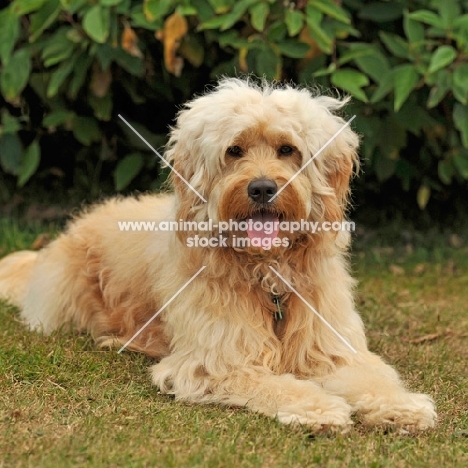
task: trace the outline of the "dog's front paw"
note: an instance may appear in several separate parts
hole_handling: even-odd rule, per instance
[[[385,425],[398,427],[410,431],[425,430],[434,427],[437,419],[434,402],[428,395],[422,394],[407,393],[393,401],[383,401],[375,400],[368,411],[363,413],[365,423],[375,425]]]
[[[314,433],[328,432],[339,433],[344,433],[349,431],[353,423],[350,417],[352,409],[350,405],[343,399],[339,397],[328,397],[324,403],[323,399],[319,402],[302,402],[281,407],[277,414],[277,418],[281,423],[295,426],[306,426],[311,429]]]

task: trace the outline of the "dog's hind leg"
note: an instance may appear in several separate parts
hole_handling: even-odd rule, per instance
[[[30,328],[42,332],[47,335],[63,327],[76,330],[89,332],[100,347],[120,347],[126,344],[127,349],[144,353],[154,357],[161,357],[168,354],[168,341],[161,319],[149,320],[161,306],[151,293],[151,288],[144,287],[144,268],[139,268],[140,277],[119,278],[103,259],[102,247],[95,245],[91,247],[84,241],[82,235],[71,232],[61,236],[40,252],[20,252],[11,255],[0,261],[0,295],[19,307],[21,317]],[[144,326],[144,331],[127,343]],[[139,283],[143,286],[138,290]]]
[[[7,300],[16,306],[22,308],[23,306],[28,284],[32,273],[33,268],[37,259],[38,253],[30,251],[20,251],[11,254],[0,260],[0,298]]]
[[[37,257],[29,273],[21,300],[18,304],[22,318],[30,328],[49,334],[63,325],[72,321],[76,309],[72,299],[72,292],[80,281],[76,265],[71,262],[73,251],[63,238],[59,238],[37,254]],[[77,254],[78,248],[73,250]]]

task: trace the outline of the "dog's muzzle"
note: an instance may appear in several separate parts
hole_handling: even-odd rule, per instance
[[[256,179],[249,183],[247,190],[250,199],[256,203],[263,205],[267,205],[270,203],[270,199],[277,193],[278,188],[276,182],[270,179],[260,178],[261,179]]]
[[[277,193],[278,189],[276,182],[270,179],[260,178],[250,182],[247,188],[248,195],[258,208],[247,220],[249,223],[249,228],[247,232],[250,239],[257,238],[264,240],[266,238],[275,239],[279,231],[278,224],[279,220],[277,215],[271,212],[272,204],[269,200]]]

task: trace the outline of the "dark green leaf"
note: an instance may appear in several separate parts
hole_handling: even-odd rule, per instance
[[[16,117],[11,116],[7,109],[3,109],[2,114],[0,130],[0,136],[9,133],[15,133],[21,129],[21,125]]]
[[[139,173],[143,167],[144,163],[143,156],[139,153],[133,153],[124,157],[118,164],[114,172],[114,181],[115,189],[119,191],[125,188]]]
[[[351,23],[350,19],[346,11],[339,7],[337,4],[330,0],[309,0],[307,3],[308,7],[313,8],[341,22],[347,24]]]
[[[456,18],[453,22],[453,28],[454,30],[457,29],[467,30],[468,28],[468,14],[464,14]]]
[[[48,44],[44,48],[42,54],[42,59],[46,67],[50,67],[63,61],[71,56],[75,48],[75,44],[68,39],[66,34],[66,30],[62,30],[52,37]]]
[[[20,19],[18,15],[14,13],[13,8],[6,8],[0,11],[0,58],[3,64],[7,65],[14,47],[15,42],[18,38],[20,30]]]
[[[226,20],[226,16],[214,16],[214,17],[203,22],[199,25],[198,30],[199,30],[220,29],[223,24]]]
[[[99,141],[101,138],[101,131],[95,119],[88,117],[76,117],[73,121],[73,126],[72,130],[75,137],[82,145],[88,146],[95,142]]]
[[[453,161],[456,168],[457,168],[458,172],[464,179],[468,179],[468,155],[464,152],[459,152],[453,157]]]
[[[463,146],[468,149],[468,106],[456,103],[453,110],[453,118],[455,126],[460,132],[462,137]]]
[[[450,184],[453,176],[454,174],[454,168],[453,164],[451,160],[441,160],[438,164],[438,174],[441,181],[445,184]]]
[[[425,128],[427,129],[433,127],[436,123],[424,107],[416,105],[412,96],[409,98],[397,113],[393,114],[397,120],[406,132],[410,132],[418,136],[421,136],[421,130]]]
[[[41,8],[35,13],[31,15],[31,20],[29,30],[30,35],[29,40],[31,42],[35,42],[37,38],[41,35],[43,31],[51,25],[56,19],[61,9],[61,5],[59,0],[46,0]]]
[[[421,43],[424,39],[425,35],[424,28],[420,23],[410,18],[407,10],[404,15],[403,24],[404,30],[409,43],[413,44],[416,43]]]
[[[179,5],[176,10],[180,16],[184,16],[197,15],[198,12],[196,8],[193,6],[187,4],[185,5]]]
[[[302,12],[297,10],[287,9],[285,13],[285,22],[288,32],[289,36],[294,36],[298,34],[301,30],[303,26],[304,22],[304,16]]]
[[[89,5],[89,0],[60,0],[60,2],[63,8],[68,12],[72,14],[74,14],[81,10]]]
[[[237,49],[242,48],[249,48],[252,46],[252,42],[245,38],[239,36],[239,32],[235,30],[231,30],[226,32],[219,34],[218,38],[218,42],[221,47],[231,46]]]
[[[286,25],[281,21],[277,21],[270,25],[267,32],[269,42],[276,43],[280,41],[285,38],[287,31]]]
[[[90,38],[99,43],[103,43],[108,39],[110,28],[110,18],[109,9],[105,7],[101,7],[100,5],[95,5],[87,11],[83,18],[83,28]]]
[[[414,66],[410,64],[405,64],[394,68],[394,89],[395,93],[394,108],[395,111],[398,111],[406,100],[411,92],[419,81],[419,76]]]
[[[18,15],[24,15],[29,14],[40,9],[45,2],[45,0],[15,0],[13,7],[15,11]]]
[[[47,102],[46,91],[46,86],[48,81],[50,77],[50,73],[46,72],[35,72],[37,73],[31,72],[29,80],[29,85],[40,98],[42,102]]]
[[[427,10],[419,10],[409,14],[408,17],[412,20],[427,24],[433,26],[437,28],[443,28],[443,24],[441,18],[435,13],[431,11]]]
[[[190,3],[197,11],[198,16],[201,21],[202,22],[206,21],[214,15],[214,11],[210,4],[207,0],[191,0]]]
[[[396,160],[395,171],[395,175],[400,179],[403,190],[408,191],[410,187],[411,180],[415,173],[417,173],[413,167],[413,166],[403,159]]]
[[[438,2],[438,10],[445,28],[450,28],[454,20],[461,15],[460,4],[459,0],[442,0]]]
[[[466,104],[468,103],[468,64],[464,63],[456,67],[453,73],[453,92],[455,96],[461,103]]]
[[[428,70],[428,73],[433,73],[438,70],[451,64],[457,56],[457,51],[451,46],[443,45],[438,47],[432,55],[431,58]]]
[[[71,73],[74,67],[76,61],[76,57],[74,58],[62,63],[52,74],[47,88],[47,97],[50,98],[54,97],[58,92],[59,88]]]
[[[100,44],[96,45],[95,52],[96,57],[102,70],[107,71],[111,64],[115,59],[116,49],[112,47],[107,43],[105,44]]]
[[[366,136],[363,140],[363,155],[367,160],[371,160],[375,149],[377,145],[380,140],[382,120],[378,119],[371,115],[371,116],[360,115],[353,123],[353,127],[356,127],[357,132]]]
[[[19,170],[23,151],[22,145],[17,135],[9,133],[4,135],[0,138],[0,165],[6,173],[14,175],[18,175]]]
[[[75,115],[72,111],[69,111],[64,109],[60,109],[52,112],[47,115],[43,120],[42,125],[48,128],[52,127],[56,127],[63,124],[71,122]]]
[[[68,87],[68,95],[71,99],[75,99],[78,92],[83,85],[86,79],[87,73],[91,64],[93,59],[86,53],[81,54],[76,61],[76,66],[74,67],[73,74]]]
[[[263,31],[265,27],[266,20],[269,13],[269,5],[265,3],[260,3],[253,5],[250,9],[250,13],[251,23],[254,28],[258,31]]]
[[[365,102],[369,101],[365,93],[361,88],[369,84],[369,80],[367,76],[355,70],[349,69],[341,69],[334,72],[331,76],[331,81],[333,85],[343,90],[348,92],[360,100]]]
[[[375,22],[381,23],[382,22],[390,22],[395,20],[401,17],[403,12],[403,7],[401,4],[394,2],[385,2],[375,1],[367,4],[362,7],[359,12],[358,17],[361,19],[369,20]]]
[[[409,48],[408,43],[403,40],[400,36],[382,31],[379,34],[382,41],[390,52],[397,57],[402,58],[408,58],[409,52]]]
[[[359,69],[372,78],[374,81],[379,82],[387,76],[390,72],[390,66],[386,57],[379,51],[374,50],[373,54],[356,58],[355,62]]]
[[[184,39],[181,44],[179,48],[179,55],[184,58],[195,67],[197,68],[203,65],[204,60],[205,56],[205,50],[204,45],[199,38],[199,36],[194,34],[188,34]]]
[[[125,0],[99,0],[100,5],[105,6],[115,6],[119,4]]]
[[[255,69],[256,73],[260,76],[265,76],[268,80],[277,79],[280,73],[281,67],[281,57],[275,53],[275,52],[272,48],[268,47],[261,51],[256,51],[255,60]]]
[[[208,0],[215,12],[215,13],[219,14],[223,14],[229,11],[230,8],[234,2],[234,0]]]
[[[387,157],[383,155],[377,150],[375,153],[373,161],[373,167],[378,180],[382,182],[388,179],[394,175],[396,167],[396,160]]]
[[[277,44],[278,47],[282,54],[282,55],[293,58],[302,58],[308,53],[310,49],[310,45],[300,42],[290,40],[292,41],[285,41]]]
[[[317,70],[313,72],[313,76],[316,78],[329,75],[334,72],[336,71],[336,64],[332,62],[325,68],[320,68]]]
[[[122,48],[119,47],[114,49],[114,58],[118,65],[120,66],[132,75],[141,77],[144,73],[144,63],[142,59],[138,57],[133,56],[125,52]]]
[[[173,0],[144,0],[144,13],[148,21],[154,21],[163,17],[170,11],[173,4]]]
[[[0,88],[3,95],[7,101],[11,101],[18,97],[25,87],[27,85],[31,69],[31,63],[28,49],[23,48],[14,53],[8,63],[3,69],[0,76]]]
[[[153,21],[149,21],[145,15],[143,11],[143,7],[140,3],[140,5],[135,5],[130,11],[131,26],[134,28],[142,28],[154,31],[163,29],[163,22],[161,19]]]
[[[324,31],[317,20],[309,15],[307,17],[307,24],[309,32],[311,36],[316,42],[320,49],[326,53],[331,53],[332,49],[333,39],[329,36],[327,32]]]
[[[337,63],[341,66],[357,58],[369,56],[375,54],[375,49],[373,46],[363,43],[356,43],[350,45],[350,49],[343,53],[341,53]]]
[[[436,84],[431,88],[428,99],[427,104],[427,108],[432,108],[439,104],[451,87],[451,76],[447,70],[440,70],[438,74]]]
[[[257,0],[241,0],[236,2],[230,13],[223,16],[224,20],[221,25],[220,30],[224,31],[232,27],[236,23],[241,20],[242,17],[250,6],[257,2]]]
[[[133,2],[132,0],[122,0],[117,6],[117,7],[115,10],[116,13],[120,15],[128,15],[128,11],[129,12]]]
[[[468,104],[467,94],[466,93],[464,88],[460,88],[460,87],[454,84],[452,84],[452,92],[456,100],[461,103],[465,105]]]
[[[98,119],[102,121],[109,121],[112,116],[113,102],[111,94],[107,93],[104,97],[99,98],[93,95],[88,98],[90,106],[92,107],[94,112],[94,116]]]
[[[108,43],[104,44],[96,44],[96,56],[103,71],[107,70],[112,62],[116,62],[129,73],[136,76],[142,76],[144,70],[143,65],[143,61],[141,58],[133,56],[124,51],[121,47],[112,47]]]
[[[378,87],[371,98],[371,103],[375,103],[380,101],[391,92],[394,88],[394,75],[393,70],[385,75],[384,74],[381,80]]]
[[[36,171],[39,165],[40,161],[40,146],[36,140],[31,143],[31,144],[25,151],[23,155],[19,169],[17,185],[20,187],[24,186],[31,177]]]
[[[399,159],[400,150],[405,147],[407,143],[407,134],[406,130],[396,117],[395,115],[389,115],[383,119],[380,130],[378,145],[381,153],[385,159],[395,160]]]

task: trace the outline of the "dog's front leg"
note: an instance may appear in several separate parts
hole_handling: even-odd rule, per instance
[[[315,432],[327,430],[345,432],[352,424],[350,417],[351,408],[343,398],[327,394],[316,382],[300,380],[289,374],[277,375],[260,366],[250,366],[232,369],[224,375],[213,375],[208,373],[202,365],[176,353],[163,359],[160,363],[152,367],[152,375],[153,381],[163,393],[173,394],[179,399],[202,403],[217,403],[235,406],[244,406],[253,411],[277,418],[281,423],[308,426]]]
[[[344,398],[352,405],[354,410],[361,416],[364,423],[371,425],[394,426],[411,430],[423,430],[435,426],[436,414],[433,401],[428,395],[412,393],[405,389],[396,371],[390,366],[386,364],[377,356],[369,352],[361,352],[352,364],[340,367],[333,373],[318,380],[326,391]]]

